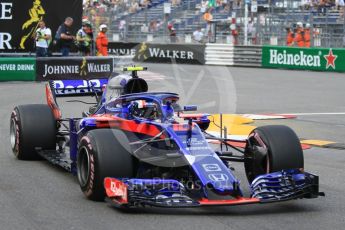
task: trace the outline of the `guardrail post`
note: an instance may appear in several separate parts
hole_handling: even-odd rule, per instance
[[[152,42],[153,40],[153,35],[151,34],[147,34],[147,38],[146,41],[148,42]]]
[[[192,38],[190,34],[186,34],[185,37],[185,43],[192,43]]]
[[[114,42],[119,41],[120,41],[120,37],[119,34],[115,33],[113,33],[112,39]]]

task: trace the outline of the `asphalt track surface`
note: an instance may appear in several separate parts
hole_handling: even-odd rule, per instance
[[[0,130],[0,229],[105,229],[199,229],[246,229],[344,229],[345,221],[345,179],[345,150],[315,148],[305,151],[305,169],[320,176],[320,190],[326,192],[326,197],[310,200],[298,200],[275,204],[187,209],[171,209],[153,208],[139,209],[128,213],[117,210],[105,203],[87,201],[81,192],[76,178],[64,171],[44,161],[26,162],[15,159],[10,149],[9,138],[9,115],[16,104],[44,103],[44,83],[15,83],[0,83],[0,117],[1,121]],[[284,124],[292,127],[301,138],[318,139],[345,142],[345,90],[345,74],[246,68],[204,67],[189,65],[153,65],[149,65],[150,71],[162,74],[155,77],[149,74],[150,90],[167,90],[180,93],[184,98],[183,103],[199,104],[202,111],[216,113],[220,112],[235,113],[310,113],[293,120],[258,121],[254,125],[275,124]],[[65,116],[79,116],[84,105],[66,103],[63,107]],[[243,175],[243,168],[241,164],[234,164],[236,171],[242,181],[243,190],[248,191],[247,183]]]

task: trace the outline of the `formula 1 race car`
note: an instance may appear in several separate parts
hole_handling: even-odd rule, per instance
[[[196,207],[206,205],[234,205],[273,202],[302,198],[316,198],[320,196],[318,176],[305,172],[303,153],[298,137],[289,127],[279,125],[258,127],[248,136],[246,147],[242,149],[231,145],[229,139],[211,135],[207,130],[211,121],[209,114],[197,114],[188,112],[197,110],[196,106],[183,106],[178,105],[179,97],[176,93],[162,92],[148,92],[148,86],[145,80],[138,77],[137,72],[147,68],[139,67],[126,67],[124,71],[131,71],[131,74],[121,74],[108,79],[51,81],[46,84],[47,105],[34,104],[16,106],[11,114],[10,131],[11,146],[16,157],[22,160],[29,160],[43,158],[77,175],[81,190],[88,199],[98,201],[107,200],[117,207],[157,206],[162,207]],[[55,98],[65,96],[83,96],[94,95],[97,101],[89,110],[82,112],[81,118],[63,118]],[[245,197],[239,181],[233,174],[230,162],[243,162],[251,193],[250,196]],[[209,145],[208,140],[218,141],[225,151],[215,150]],[[220,132],[224,131],[224,127],[220,125]]]

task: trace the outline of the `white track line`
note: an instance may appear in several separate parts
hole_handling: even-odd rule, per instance
[[[345,115],[345,112],[331,112],[329,113],[280,113],[280,115],[286,115],[291,116],[289,115],[302,116],[308,116],[323,115]]]

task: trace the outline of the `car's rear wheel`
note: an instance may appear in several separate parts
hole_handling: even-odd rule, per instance
[[[45,150],[56,150],[56,130],[57,128],[55,119],[51,109],[48,105],[40,104],[32,104],[30,105],[22,105],[15,107],[11,114],[10,125],[10,141],[12,150],[15,156],[19,159],[24,160],[28,160],[39,159],[38,155],[35,148],[39,148]]]
[[[100,201],[104,200],[105,195],[105,191],[103,183],[105,177],[124,178],[130,178],[134,176],[133,158],[129,149],[129,143],[126,137],[122,131],[111,129],[98,129],[89,131],[80,141],[77,160],[77,165],[78,179],[81,189],[86,197],[91,200]]]
[[[245,151],[245,169],[248,180],[251,182],[259,175],[279,171],[286,169],[304,168],[304,162],[303,151],[299,139],[293,130],[287,126],[277,125],[270,125],[256,128],[249,136]]]

